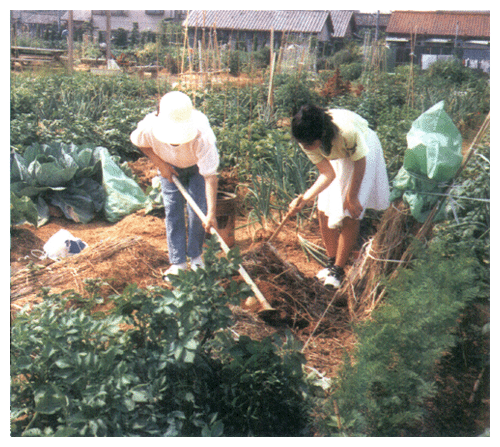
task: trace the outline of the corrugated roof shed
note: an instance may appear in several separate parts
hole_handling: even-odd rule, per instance
[[[338,38],[345,37],[349,27],[349,25],[355,11],[349,10],[330,10],[331,19],[334,27],[333,37]]]
[[[20,17],[24,23],[29,24],[33,24],[48,25],[53,23],[57,23],[59,19],[65,11],[61,10],[29,10],[25,11],[21,11]]]
[[[402,34],[410,34],[415,32],[419,35],[452,36],[467,37],[490,38],[490,15],[489,11],[394,11],[391,15],[386,31],[387,33]]]
[[[358,27],[375,27],[377,19],[377,13],[355,13],[355,22]],[[391,14],[381,13],[379,16],[379,26],[386,27],[388,23]]]
[[[90,10],[73,10],[73,19],[75,22],[79,21],[83,22],[92,20],[92,11]],[[62,18],[64,20],[69,20],[69,12],[66,12]]]
[[[277,31],[299,32],[310,33],[320,33],[324,25],[328,18],[328,11],[277,10],[194,10],[189,12],[186,20],[188,27],[211,27],[215,26],[218,29],[226,29],[248,31],[269,31],[273,29]]]

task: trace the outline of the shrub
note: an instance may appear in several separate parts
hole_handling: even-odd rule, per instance
[[[242,50],[238,50],[230,52],[229,57],[229,71],[230,75],[235,76],[239,76],[240,72],[243,70],[245,58],[245,54]]]
[[[341,65],[340,70],[342,77],[346,80],[352,81],[357,80],[361,77],[363,70],[363,64],[359,62],[353,62],[353,63]]]
[[[314,84],[312,80],[308,78],[308,74],[303,72],[290,75],[285,74],[277,75],[275,78],[274,103],[276,108],[276,113],[281,116],[292,116],[303,104],[308,103],[322,105],[323,101],[319,95],[314,89]]]
[[[333,66],[336,68],[340,67],[342,65],[348,64],[357,63],[361,62],[361,53],[358,47],[354,45],[349,45],[349,47],[341,50],[335,53],[332,57]]]
[[[437,362],[455,343],[457,321],[467,303],[477,295],[477,262],[464,252],[454,257],[445,256],[444,244],[436,244],[429,252],[419,254],[419,259],[411,269],[402,270],[394,281],[389,284],[385,302],[373,312],[370,320],[357,325],[356,331],[359,342],[352,358],[347,358],[338,380],[338,387],[326,406],[331,415],[336,401],[342,420],[342,432],[349,434],[363,434],[371,436],[404,436],[418,429],[425,413],[425,404],[434,394],[436,390],[434,374]],[[338,432],[337,420],[326,418],[329,432]]]
[[[115,305],[114,311],[108,314],[93,312],[93,304],[103,303],[95,289],[87,301],[70,291],[67,297],[45,294],[43,303],[17,315],[11,328],[11,435],[18,436],[201,436],[298,435],[308,424],[308,410],[302,371],[303,357],[290,335],[283,341],[277,336],[258,343],[241,336],[236,342],[227,330],[231,323],[231,313],[226,304],[236,304],[249,295],[249,287],[230,280],[241,261],[237,252],[231,251],[226,258],[217,256],[217,243],[209,240],[204,269],[183,272],[172,281],[173,290],[156,288],[142,291],[132,284],[121,294],[111,298]]]

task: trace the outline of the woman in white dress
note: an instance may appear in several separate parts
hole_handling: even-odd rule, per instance
[[[344,268],[358,237],[360,224],[366,209],[385,210],[389,205],[389,185],[386,167],[380,142],[375,132],[368,127],[368,122],[360,116],[350,111],[342,109],[334,109],[326,110],[313,105],[304,105],[292,119],[292,134],[308,157],[318,168],[319,176],[312,186],[299,198],[294,199],[288,207],[296,214],[306,203],[318,198],[319,223],[323,242],[329,259],[327,268],[320,271],[317,276],[325,285],[339,288],[344,277]]]

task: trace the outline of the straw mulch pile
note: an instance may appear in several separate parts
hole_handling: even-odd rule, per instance
[[[243,266],[254,280],[261,291],[273,308],[279,311],[281,317],[280,321],[290,327],[307,332],[321,319],[323,324],[318,328],[320,332],[326,332],[337,325],[343,318],[342,312],[335,308],[328,309],[334,293],[327,289],[315,277],[308,277],[301,273],[296,266],[282,259],[272,244],[264,243],[258,248],[243,254]]]
[[[347,271],[347,277],[342,288],[336,291],[326,288],[314,277],[306,276],[293,264],[282,259],[272,244],[266,243],[243,254],[243,265],[273,308],[279,311],[279,317],[262,325],[254,315],[239,315],[236,330],[256,338],[261,338],[270,334],[271,326],[278,331],[284,328],[292,328],[295,337],[304,343],[302,351],[308,360],[308,364],[329,376],[335,374],[342,362],[343,354],[355,346],[356,341],[351,325],[353,321],[365,319],[383,298],[384,292],[383,279],[395,274],[399,265],[411,258],[411,243],[421,226],[411,215],[408,207],[402,202],[397,202],[384,212],[380,220],[376,232],[363,246],[355,262]],[[245,318],[249,319],[245,325]],[[252,332],[248,333],[250,327]]]
[[[382,281],[394,274],[398,266],[403,264],[409,260],[403,260],[411,251],[411,242],[421,226],[411,215],[409,208],[402,200],[392,204],[383,214],[377,228],[376,234],[364,244],[357,259],[347,272],[346,279],[342,287],[337,293],[337,299],[344,300],[348,303],[351,318],[357,320],[368,316],[384,296],[384,287]]]
[[[271,306],[278,311],[278,316],[264,322],[255,315],[240,308],[232,309],[237,321],[233,329],[237,334],[244,334],[258,340],[277,331],[282,332],[287,329],[292,330],[295,338],[303,343],[302,351],[307,359],[307,366],[327,376],[334,376],[341,365],[344,353],[355,345],[355,338],[350,327],[348,308],[344,305],[335,303],[335,292],[326,288],[314,277],[304,275],[295,265],[282,259],[273,245],[264,242],[261,246],[243,253],[243,265]]]
[[[139,287],[146,287],[161,281],[161,269],[169,264],[167,254],[163,251],[159,250],[138,236],[130,237],[110,237],[90,245],[79,254],[56,261],[50,261],[46,265],[28,266],[16,272],[11,278],[11,312],[20,309],[26,304],[33,304],[42,300],[38,296],[42,287],[50,287],[50,293],[59,293],[70,289],[85,297],[86,279],[101,279],[106,282],[101,289],[102,296],[107,296],[111,293],[121,293],[132,278],[140,280]]]

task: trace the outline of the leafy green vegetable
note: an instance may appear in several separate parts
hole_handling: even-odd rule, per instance
[[[36,206],[30,198],[26,196],[18,197],[15,193],[11,191],[11,202],[10,207],[11,221],[11,225],[14,225],[23,223],[26,221],[36,226],[37,226],[38,214]]]
[[[48,219],[48,205],[56,206],[64,213],[65,217],[76,222],[88,223],[99,213],[104,210],[106,219],[113,222],[145,206],[146,197],[136,182],[125,174],[106,148],[89,145],[78,146],[73,144],[55,143],[49,145],[34,144],[28,147],[22,155],[16,151],[11,154],[11,208],[21,207],[11,222],[23,221],[22,215],[26,215],[25,220],[43,225]],[[33,205],[39,210],[36,220],[33,215]],[[27,207],[32,207],[30,216]],[[23,197],[27,198],[19,201]]]
[[[16,198],[28,197],[37,204],[38,214],[37,223],[42,224],[48,220],[48,204],[58,207],[62,210],[66,217],[77,222],[89,222],[103,207],[105,195],[99,179],[100,165],[100,160],[96,155],[96,148],[85,146],[68,145],[61,143],[54,143],[50,145],[33,144],[24,151],[23,155],[13,151],[11,158],[11,191]],[[16,207],[19,202],[14,200],[11,205]]]

